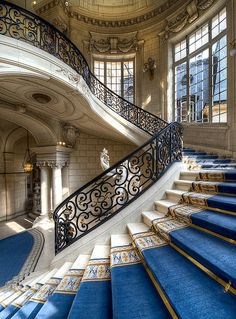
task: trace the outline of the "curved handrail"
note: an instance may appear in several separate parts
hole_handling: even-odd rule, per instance
[[[80,188],[68,197],[55,209],[53,217],[55,222],[55,245],[56,253],[61,251],[115,215],[138,197],[158,180],[170,166],[175,161],[181,160],[182,156],[182,127],[179,123],[173,122],[138,148],[133,152]]]
[[[116,113],[152,136],[149,140],[133,152],[104,172],[90,181],[68,197],[55,209],[53,216],[55,223],[55,248],[57,253],[109,219],[133,201],[157,181],[173,162],[182,159],[182,126],[178,123],[169,123],[127,101],[109,89],[94,76],[81,52],[66,36],[43,19],[17,6],[11,4],[4,0],[0,4],[0,34],[5,35],[26,42],[51,54],[61,60],[82,76],[93,94],[108,107]]]
[[[82,76],[93,94],[109,108],[125,119],[151,135],[155,134],[166,126],[167,122],[147,111],[146,111],[121,97],[107,87],[100,81],[95,76],[91,71],[85,58],[78,48],[61,32],[48,22],[32,13],[22,8],[5,1],[0,2],[0,34],[23,41],[43,50],[61,60]]]

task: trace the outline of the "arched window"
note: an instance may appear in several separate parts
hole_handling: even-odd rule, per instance
[[[226,20],[226,8],[224,8],[208,22],[202,26],[196,31],[192,33],[183,40],[174,46],[174,61],[175,83],[175,120],[179,122],[191,122],[204,123],[202,122],[216,123],[227,122],[227,38],[226,31],[227,27]]]

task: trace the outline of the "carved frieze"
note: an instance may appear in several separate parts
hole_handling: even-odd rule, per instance
[[[167,21],[164,32],[165,36],[165,39],[168,39],[171,33],[177,33],[181,31],[184,27],[190,24],[196,20],[199,17],[200,11],[208,9],[216,0],[193,0],[188,3],[183,12],[182,12],[175,17],[176,18],[170,21]]]
[[[109,34],[101,34],[93,32],[90,32],[90,38],[88,44],[88,52],[109,53],[113,54],[120,53],[126,53],[134,51],[138,51],[142,42],[138,40],[137,35],[138,32],[126,33],[125,35],[123,34],[116,34],[116,36],[112,36]]]

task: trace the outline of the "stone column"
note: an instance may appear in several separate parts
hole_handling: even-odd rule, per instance
[[[61,203],[62,199],[62,173],[61,171],[62,167],[61,165],[56,163],[53,167],[52,165],[52,197],[53,209],[54,209]]]
[[[50,176],[49,167],[45,165],[46,166],[43,166],[39,165],[40,169],[41,183],[41,215],[48,215],[50,211]]]

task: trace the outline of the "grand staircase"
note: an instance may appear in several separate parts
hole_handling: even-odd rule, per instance
[[[18,284],[4,286],[0,291],[0,319],[52,318],[109,319],[143,319],[170,318],[193,319],[236,319],[236,196],[236,161],[211,154],[185,149],[183,160],[188,168],[180,174],[180,179],[174,182],[174,189],[167,190],[164,198],[153,203],[153,211],[142,211],[142,223],[127,223],[127,233],[111,235],[110,245],[95,245],[91,255],[83,255],[75,250],[69,260],[75,259],[73,263],[67,261],[57,269],[51,269],[46,273],[32,274]],[[177,123],[168,123],[123,99],[107,88],[92,74],[86,61],[77,47],[60,32],[43,20],[29,12],[4,1],[0,3],[1,36],[26,43],[46,52],[67,65],[83,79],[83,85],[101,102],[114,113],[151,136],[149,140],[128,156],[72,194],[58,206],[54,213],[55,229],[55,251],[59,253],[124,209],[158,181],[173,163],[182,159],[182,127]]]
[[[127,234],[112,234],[110,245],[95,245],[91,255],[79,255],[79,251],[74,253],[75,263],[66,262],[58,269],[53,269],[49,272],[35,277],[33,273],[18,286],[2,289],[0,293],[0,319],[45,318],[70,319],[74,318],[91,319],[127,319],[138,318],[152,319],[156,318],[211,319],[236,318],[236,202],[236,170],[231,169],[235,161],[202,152],[185,149],[183,159],[188,168],[180,173],[180,179],[174,182],[174,189],[166,191],[165,198],[153,203],[154,211],[143,211],[142,216],[142,223],[127,223]]]

